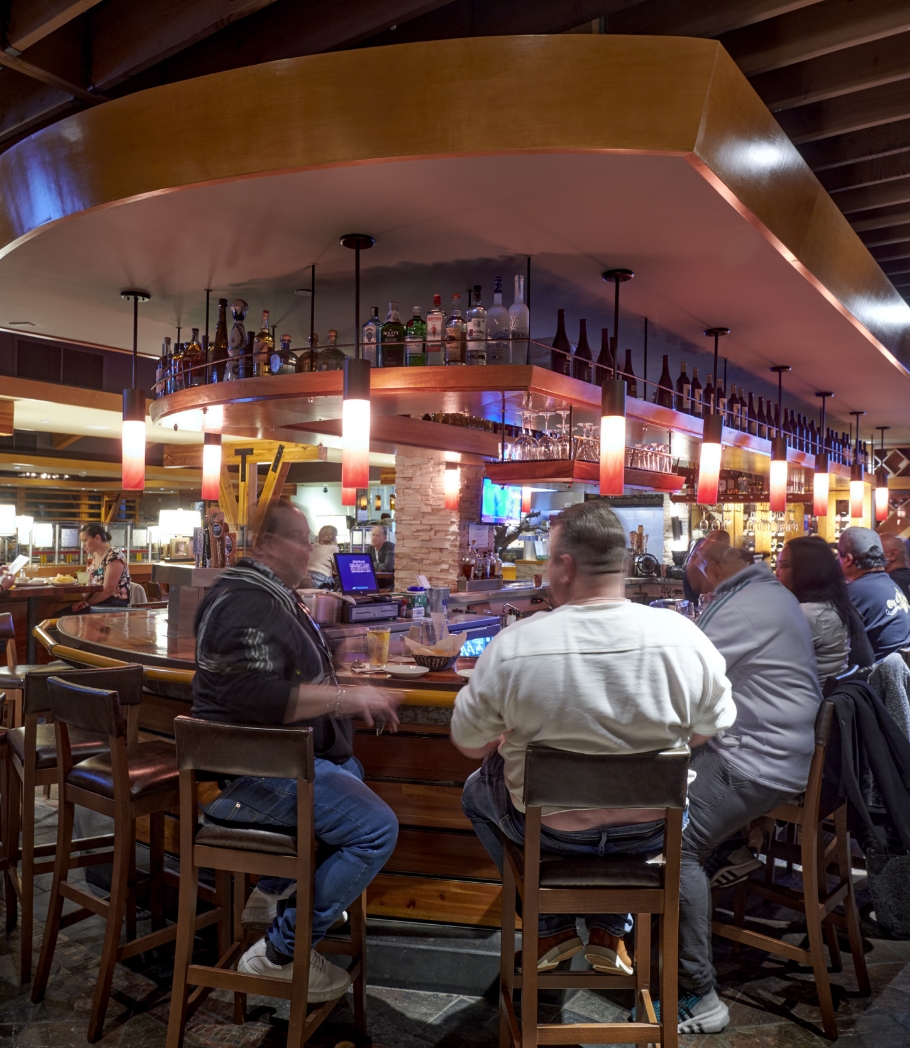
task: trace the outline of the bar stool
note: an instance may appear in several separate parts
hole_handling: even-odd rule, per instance
[[[813,968],[824,1032],[831,1039],[837,1039],[838,1033],[825,948],[826,942],[834,972],[842,969],[836,928],[846,927],[860,994],[868,997],[871,992],[851,871],[851,848],[846,798],[832,796],[825,788],[824,774],[831,730],[835,715],[835,704],[826,698],[821,705],[815,723],[815,746],[805,793],[775,808],[766,816],[776,824],[766,849],[765,882],[749,880],[737,884],[733,923],[713,921],[713,933]],[[755,894],[771,902],[805,914],[809,947],[802,948],[745,927],[746,893]],[[802,891],[773,883],[777,857],[802,865]],[[782,824],[799,834],[799,841],[777,839]],[[830,891],[827,877],[834,866],[837,883]],[[826,843],[825,826],[835,831]],[[843,906],[843,915],[836,912],[837,906]]]
[[[70,668],[67,663],[60,661],[44,664],[18,664],[17,656],[14,621],[11,612],[0,613],[0,642],[6,641],[6,668],[0,667],[0,690],[4,690],[13,701],[13,711],[10,715],[11,726],[19,726],[23,723],[21,707],[25,675],[34,670],[66,670]]]
[[[677,1047],[679,887],[683,809],[686,803],[689,750],[595,756],[531,744],[526,751],[524,792],[525,838],[523,847],[505,838],[500,990],[500,1048],[530,1048],[539,1044],[606,1044],[659,1042],[662,1048]],[[541,854],[541,815],[545,805],[566,809],[607,808],[665,808],[665,862],[657,865],[636,854],[586,857]],[[606,975],[595,972],[537,972],[539,913],[587,914],[631,911],[636,915],[632,975]],[[636,990],[636,1015],[648,1020],[619,1023],[538,1024],[538,990],[542,988],[623,988]],[[660,914],[659,949],[661,1019],[657,1019],[650,991],[651,914]],[[515,971],[516,888],[522,899],[522,971]],[[520,1020],[513,999],[515,989],[522,991]]]
[[[178,932],[166,1048],[181,1048],[187,1019],[212,987],[235,992],[235,1017],[242,1022],[242,1003],[247,992],[291,1000],[287,1048],[301,1048],[332,1010],[340,997],[321,1004],[306,1014],[315,871],[314,801],[313,786],[315,774],[312,728],[256,727],[222,724],[178,716],[174,722],[180,780],[181,863]],[[243,952],[246,938],[240,923],[247,875],[253,873],[297,880],[297,917],[292,980],[241,973],[230,968]],[[297,780],[297,835],[214,825],[198,825],[197,779],[201,773],[222,776],[271,776]],[[214,966],[191,964],[196,893],[200,866],[234,875],[234,941]],[[366,1038],[365,935],[364,896],[350,906],[351,940],[322,941],[320,951],[351,956],[355,1021],[360,1035]],[[189,997],[188,985],[198,988]]]
[[[58,842],[50,904],[32,995],[35,1004],[44,999],[59,930],[98,913],[107,924],[88,1030],[88,1041],[93,1042],[101,1036],[116,963],[168,942],[176,936],[177,926],[164,927],[163,870],[164,812],[179,803],[178,778],[173,744],[158,740],[128,745],[128,730],[117,691],[90,688],[52,675],[47,682],[57,739],[59,802]],[[103,841],[114,850],[92,855],[91,862],[113,862],[112,888],[108,901],[68,882],[68,871],[78,864],[71,859],[74,806],[78,804],[114,819],[114,832]],[[108,739],[109,752],[74,764],[71,740],[73,728]],[[150,818],[150,876],[137,878],[135,858],[136,820],[144,815]],[[147,887],[154,931],[135,939],[136,896],[140,887]],[[196,928],[221,920],[222,912],[217,907],[197,918]],[[80,909],[62,918],[63,901],[76,902]],[[120,934],[125,914],[130,941],[120,946]]]
[[[61,678],[93,687],[109,688],[118,692],[127,711],[129,741],[136,742],[143,675],[142,666],[134,664],[122,668],[56,671],[50,667],[33,668],[24,675],[23,710],[24,727],[13,727],[8,734],[11,773],[0,797],[9,865],[6,874],[8,902],[5,922],[8,933],[15,925],[17,916],[16,899],[21,906],[20,983],[27,983],[32,976],[34,878],[53,871],[53,857],[58,844],[35,845],[35,797],[37,789],[57,782],[57,743],[53,724],[38,722],[51,712],[47,680],[57,672]],[[108,739],[74,730],[69,737],[74,763],[108,751]],[[72,842],[71,850],[79,854],[106,844],[108,837],[78,839]],[[94,859],[87,855],[73,861],[73,866],[94,864]]]

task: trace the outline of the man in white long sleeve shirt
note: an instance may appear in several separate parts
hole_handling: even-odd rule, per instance
[[[453,743],[466,755],[485,758],[482,768],[466,781],[463,808],[489,854],[502,870],[503,848],[500,833],[519,843],[524,839],[523,788],[524,754],[529,743],[538,742],[571,751],[608,754],[644,752],[699,744],[732,724],[736,716],[722,657],[695,625],[675,613],[630,603],[623,596],[626,533],[606,502],[589,501],[562,512],[551,529],[550,588],[557,610],[518,622],[499,634],[481,655],[468,686],[458,694],[451,727]],[[663,844],[663,811],[650,809],[543,811],[542,848],[560,854],[659,853]],[[582,944],[572,915],[541,916],[539,969],[550,969],[581,950],[599,972],[632,972],[622,938],[633,926],[630,915],[588,915],[589,943]]]

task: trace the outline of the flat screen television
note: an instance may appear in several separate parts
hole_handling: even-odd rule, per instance
[[[484,478],[482,490],[482,502],[481,519],[482,523],[493,524],[518,523],[521,518],[521,512],[522,490],[520,486],[495,484],[488,478]]]

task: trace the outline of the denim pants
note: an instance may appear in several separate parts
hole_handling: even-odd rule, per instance
[[[503,759],[497,751],[486,757],[481,768],[466,780],[463,795],[463,809],[481,842],[501,873],[503,868],[504,850],[500,834],[521,845],[524,841],[525,816],[514,807],[504,777]],[[615,854],[658,854],[662,850],[664,837],[664,820],[570,832],[554,830],[545,826],[541,827],[541,851],[553,854],[599,856]],[[621,937],[633,928],[632,914],[585,915],[587,928],[597,927],[611,935]],[[540,937],[551,936],[575,929],[576,916],[565,914],[539,915],[538,932]]]
[[[315,762],[314,804],[315,836],[332,851],[315,872],[312,944],[317,943],[345,909],[358,898],[391,856],[397,840],[398,826],[394,812],[362,781],[363,771],[355,757],[340,766],[318,757]],[[219,822],[233,822],[270,828],[292,829],[296,827],[296,781],[291,779],[243,777],[232,781],[223,792],[206,810],[206,814]],[[291,900],[279,902],[278,915],[266,932],[277,953],[292,957],[294,952],[296,917],[296,901],[292,895]],[[277,894],[290,882],[274,878],[262,878],[260,884],[264,890]]]
[[[782,791],[756,782],[735,769],[721,753],[702,745],[694,754],[690,766],[697,774],[688,791],[689,819],[682,836],[679,948],[680,985],[687,991],[702,997],[714,988],[716,975],[713,965],[711,932],[712,904],[710,884],[704,865],[717,848],[753,819],[758,818],[792,796],[792,792]]]

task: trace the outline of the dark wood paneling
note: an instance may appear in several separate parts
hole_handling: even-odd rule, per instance
[[[420,784],[394,783],[374,781],[367,782],[371,789],[389,805],[402,825],[410,826],[449,829],[471,830],[471,825],[463,813],[461,803],[462,788]]]
[[[403,828],[399,832],[398,842],[395,851],[384,869],[389,872],[402,872],[448,878],[477,878],[499,882],[499,873],[474,832],[464,834]]]
[[[385,733],[379,737],[367,730],[356,734],[354,746],[355,754],[364,766],[367,777],[403,779],[442,783],[463,783],[469,774],[480,766],[481,761],[464,758],[454,747],[447,735],[430,736],[402,730],[395,734]]]
[[[440,921],[492,927],[499,927],[501,917],[501,885],[475,882],[408,877],[382,873],[376,877],[367,890],[368,912],[371,915],[433,921]]]

